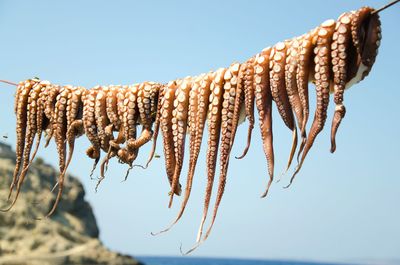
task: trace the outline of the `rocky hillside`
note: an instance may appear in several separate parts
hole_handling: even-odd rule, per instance
[[[84,199],[85,192],[81,183],[75,178],[68,176],[65,187],[62,201],[51,218],[43,220],[43,215],[48,212],[55,199],[55,192],[50,192],[55,182],[58,172],[52,167],[46,164],[40,158],[35,161],[24,183],[22,191],[16,204],[12,210],[6,213],[0,212],[0,264],[136,264],[140,264],[131,257],[112,252],[103,246],[98,237],[99,229],[90,205]],[[4,208],[7,204],[6,200],[13,170],[15,165],[15,154],[9,146],[0,143],[0,207]]]

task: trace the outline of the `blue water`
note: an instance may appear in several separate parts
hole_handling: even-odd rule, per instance
[[[262,260],[240,259],[235,259],[213,258],[205,258],[171,257],[154,257],[140,256],[135,258],[147,265],[336,265],[333,263],[328,263],[308,262],[292,261],[270,260]]]

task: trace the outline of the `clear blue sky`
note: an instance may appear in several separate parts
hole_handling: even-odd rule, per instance
[[[192,256],[224,256],[233,257],[303,259],[338,261],[377,259],[400,259],[400,189],[399,156],[400,145],[399,104],[400,96],[399,81],[400,5],[382,13],[383,39],[377,61],[370,75],[361,83],[355,86],[344,95],[348,111],[339,131],[337,152],[333,155],[329,153],[329,136],[333,105],[330,105],[327,127],[317,140],[293,186],[289,189],[281,189],[290,176],[285,177],[283,183],[274,184],[268,198],[260,199],[267,177],[266,164],[262,150],[258,127],[255,131],[252,146],[246,158],[240,161],[231,159],[227,188],[213,232],[208,241]],[[0,78],[17,81],[36,76],[60,84],[82,85],[88,87],[98,84],[126,84],[150,80],[163,82],[188,75],[195,75],[248,58],[265,47],[305,32],[329,18],[337,18],[341,13],[368,4],[379,7],[388,1],[202,1],[197,2],[181,1],[30,1],[0,0]],[[127,167],[114,161],[97,194],[93,191],[96,183],[88,177],[93,162],[83,154],[88,145],[88,141],[80,137],[70,171],[82,180],[87,192],[86,198],[92,203],[101,231],[101,239],[112,249],[136,255],[179,255],[179,244],[188,249],[194,241],[201,216],[205,185],[205,142],[197,170],[192,196],[184,218],[168,233],[154,238],[149,233],[164,228],[176,216],[181,200],[175,200],[173,209],[167,209],[169,186],[166,181],[163,158],[154,160],[149,170],[134,169],[126,183],[120,183]],[[13,111],[13,87],[0,85],[0,133],[9,135],[7,142],[15,146],[15,119]],[[283,169],[290,148],[291,132],[286,129],[275,111],[274,124],[277,175]],[[232,154],[238,155],[244,147],[247,125],[240,127]],[[48,150],[41,150],[40,155],[53,164],[57,164],[55,148],[53,144]],[[149,146],[141,150],[139,161],[146,161]],[[158,153],[162,155],[162,147],[158,144]]]

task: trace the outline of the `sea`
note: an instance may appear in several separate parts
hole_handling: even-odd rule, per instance
[[[321,263],[317,262],[295,261],[273,260],[240,259],[214,258],[206,258],[184,257],[163,257],[138,256],[134,257],[146,265],[351,265],[353,264],[335,263]]]

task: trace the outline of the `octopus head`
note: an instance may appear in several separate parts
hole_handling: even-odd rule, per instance
[[[351,27],[352,43],[350,49],[350,61],[347,76],[348,76],[346,86],[348,88],[364,79],[370,72],[377,56],[381,38],[381,30],[379,16],[371,7],[363,7],[352,14],[353,18],[351,22]]]

